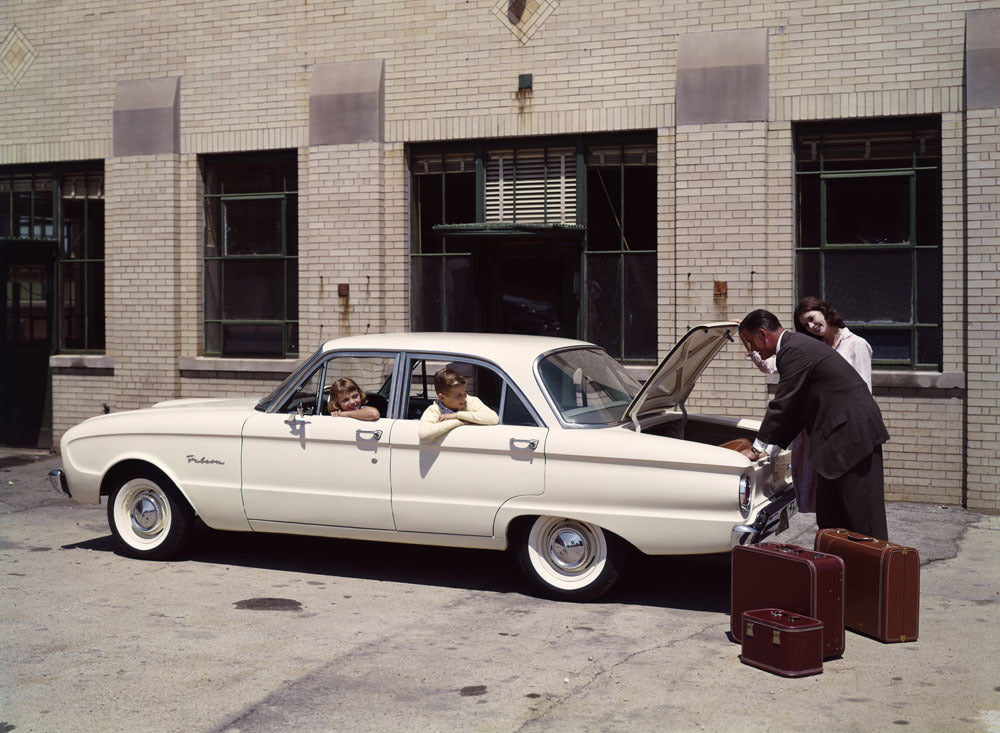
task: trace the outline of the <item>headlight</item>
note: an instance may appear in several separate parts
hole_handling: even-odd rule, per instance
[[[752,481],[750,475],[744,474],[740,476],[739,485],[739,503],[740,509],[744,517],[748,515],[751,507],[752,493]]]

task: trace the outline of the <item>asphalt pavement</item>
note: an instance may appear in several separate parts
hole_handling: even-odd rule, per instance
[[[595,604],[553,603],[528,596],[515,568],[502,553],[223,533],[175,563],[133,561],[114,552],[102,507],[81,505],[52,491],[45,476],[60,460],[46,451],[0,451],[0,731],[200,731],[252,733],[267,731],[648,731],[966,731],[1000,733],[1000,518],[942,505],[892,503],[887,507],[890,539],[919,549],[922,561],[920,639],[889,645],[849,632],[844,657],[827,661],[820,676],[789,680],[738,663],[739,646],[728,639],[728,557],[646,559],[629,579]],[[797,515],[779,541],[811,547],[815,527],[812,515]]]

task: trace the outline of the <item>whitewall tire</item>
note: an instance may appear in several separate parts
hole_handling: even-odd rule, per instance
[[[155,559],[166,559],[176,554],[182,547],[192,525],[192,513],[173,485],[165,477],[152,474],[148,476],[132,477],[113,490],[108,500],[108,517],[110,527],[120,550],[125,554],[136,558]]]
[[[528,529],[518,541],[517,552],[522,569],[530,583],[539,594],[556,600],[587,601],[595,599],[609,590],[622,572],[627,554],[625,545],[619,538],[590,523],[558,517],[543,516],[535,519]]]

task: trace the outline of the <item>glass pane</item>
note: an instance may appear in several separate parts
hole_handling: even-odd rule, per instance
[[[846,252],[826,252],[824,280],[824,300],[837,310],[846,322],[887,323],[911,323],[913,315],[912,280],[912,257],[910,251],[844,251]]]
[[[937,169],[928,171],[918,171],[916,183],[917,191],[916,226],[916,245],[936,245],[941,243],[941,190],[940,173]]]
[[[62,327],[61,339],[64,348],[79,350],[86,348],[84,310],[83,303],[85,291],[85,269],[83,263],[70,262],[64,261],[60,268]]]
[[[254,325],[230,324],[223,326],[224,347],[223,352],[225,356],[236,357],[282,357],[282,338],[283,326],[279,325],[264,324]]]
[[[105,267],[103,262],[90,262],[86,264],[87,278],[87,314],[87,332],[85,348],[89,350],[101,351],[105,350],[105,309],[104,305],[105,287]]]
[[[63,198],[62,203],[62,258],[79,259],[85,257],[85,238],[86,234],[85,221],[85,199],[71,199]]]
[[[254,193],[270,193],[297,190],[297,156],[295,151],[279,151],[274,153],[206,156],[204,165],[205,175],[205,191],[207,195]]]
[[[940,324],[942,315],[941,289],[942,279],[941,258],[940,251],[936,249],[926,250],[921,249],[916,251],[917,263],[917,313],[916,320],[921,323]]]
[[[105,204],[104,199],[89,198],[87,202],[86,229],[87,229],[86,256],[90,259],[103,259],[105,255]]]
[[[588,166],[587,174],[587,250],[620,250],[621,193],[621,173],[618,167],[602,167]]]
[[[625,172],[624,211],[625,248],[632,250],[656,250],[657,237],[657,182],[656,167],[626,167]]]
[[[626,287],[625,295],[626,301],[624,331],[624,359],[655,359],[657,354],[656,345],[657,299],[657,271],[655,254],[625,255]]]
[[[910,176],[887,176],[871,178],[826,179],[826,205],[827,243],[897,243],[910,241]]]
[[[225,224],[225,251],[227,255],[282,254],[282,199],[252,199],[250,200],[231,200],[223,201],[223,212]]]
[[[942,332],[940,328],[919,328],[917,331],[917,363],[924,365],[932,365],[940,368],[942,357]]]
[[[504,425],[527,426],[535,426],[536,422],[522,401],[512,389],[508,388],[505,391],[504,404],[502,414],[502,421]]]
[[[291,320],[298,320],[299,299],[298,286],[298,261],[295,259],[287,259],[285,263],[286,273],[286,278],[285,291],[287,299],[285,318]]]
[[[34,236],[41,239],[52,239],[56,238],[54,219],[53,196],[53,179],[45,179],[36,179],[34,185]]]
[[[297,323],[288,323],[286,326],[286,339],[287,343],[285,356],[293,356],[299,353],[299,329]]]
[[[213,198],[205,199],[205,253],[206,257],[216,257],[221,255],[222,251],[221,249],[223,240],[221,222],[221,212],[222,204],[220,199]]]
[[[435,257],[413,257],[411,261],[411,324],[414,331],[444,331],[441,312],[442,294],[442,274],[443,258]]]
[[[586,339],[602,347],[615,358],[621,358],[623,354],[622,345],[620,255],[589,254],[587,258],[587,332]]]
[[[796,286],[797,300],[811,295],[819,297],[821,291],[821,256],[819,250],[815,251],[801,251],[796,253]]]
[[[284,320],[284,302],[282,262],[278,260],[256,261],[224,261],[224,289],[223,318],[227,320]]]
[[[818,171],[820,168],[820,151],[821,141],[819,135],[800,135],[796,138],[795,151],[796,171]]]
[[[432,226],[443,223],[441,176],[420,176],[414,178],[417,223],[415,227],[417,235],[414,245],[416,252],[422,253],[440,252],[442,246],[440,237],[434,233]]]
[[[286,254],[293,257],[298,255],[298,237],[299,227],[297,205],[298,198],[296,194],[290,194],[285,199],[285,240]]]
[[[820,177],[813,175],[803,175],[797,177],[797,209],[796,213],[800,246],[808,246],[812,247],[821,245],[821,236]]]
[[[207,319],[218,320],[222,318],[222,263],[218,260],[205,260],[205,315]]]
[[[445,176],[445,222],[450,223],[468,223],[476,221],[476,177],[474,171],[470,173],[452,173]],[[420,182],[435,180],[430,178],[421,178]]]
[[[31,207],[32,201],[31,178],[16,178],[14,182],[13,203],[13,237],[28,238],[32,237],[31,226]]]
[[[851,328],[869,342],[873,350],[873,360],[884,360],[911,363],[911,334],[909,330],[869,330],[858,328]]]
[[[12,236],[10,229],[11,225],[11,205],[12,201],[11,192],[11,186],[9,180],[0,180],[0,238],[5,237]]]
[[[205,324],[205,350],[206,354],[222,354],[222,327],[220,323],[216,322],[210,322]]]

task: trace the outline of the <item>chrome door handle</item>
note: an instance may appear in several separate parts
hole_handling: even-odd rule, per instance
[[[357,432],[358,437],[371,436],[375,441],[380,440],[383,431],[378,429],[374,430],[366,430],[358,429]]]
[[[538,439],[522,439],[512,438],[511,441],[512,447],[518,447],[522,446],[530,450],[535,450],[538,445]]]

